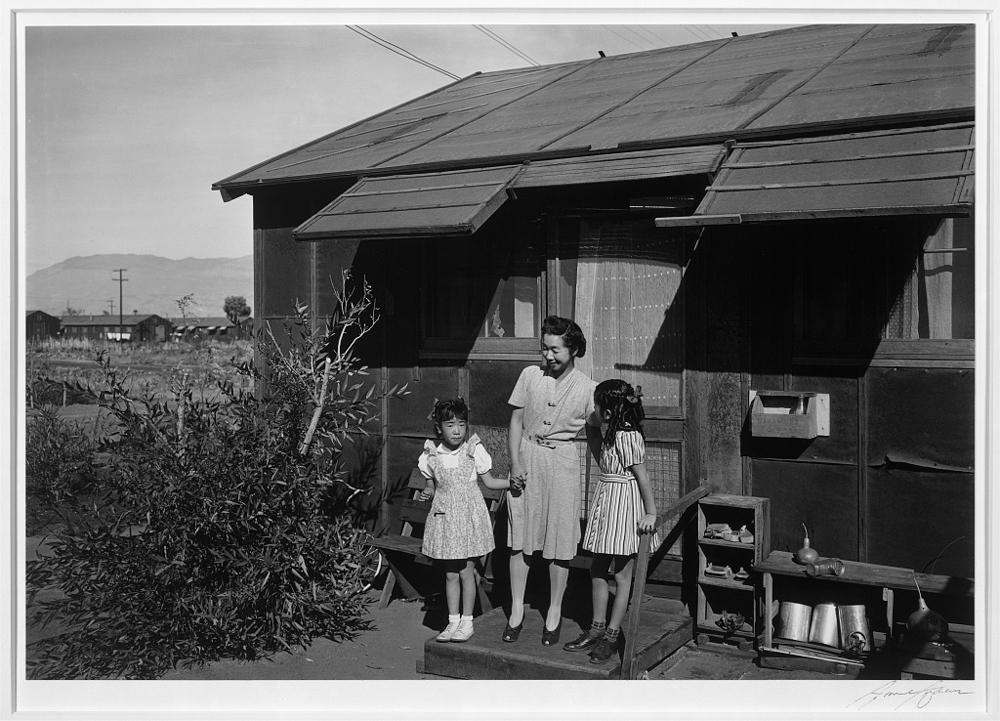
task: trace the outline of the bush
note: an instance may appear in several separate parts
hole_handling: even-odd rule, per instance
[[[311,331],[306,307],[298,307],[296,321],[285,329],[293,345],[286,353],[271,334],[257,337],[263,369],[242,362],[237,371],[257,382],[258,393],[222,380],[219,400],[198,399],[184,383],[176,385],[173,402],[159,401],[148,395],[133,397],[105,356],[100,358],[106,382],[93,392],[117,420],[117,433],[105,441],[114,458],[103,496],[83,521],[65,517],[66,529],[55,533],[50,555],[28,565],[28,589],[31,602],[43,588],[56,588],[62,595],[39,604],[31,619],[38,624],[57,620],[70,630],[39,642],[28,667],[31,678],[155,678],[177,664],[190,665],[223,658],[254,660],[323,637],[343,641],[366,629],[366,532],[356,521],[366,488],[348,486],[348,475],[340,460],[344,445],[374,421],[378,396],[357,379],[367,372],[353,354],[354,345],[378,320],[368,285],[350,291],[346,276],[336,312],[325,328]],[[392,389],[388,395],[405,395],[405,389]]]
[[[26,525],[28,535],[33,535],[51,521],[60,505],[85,493],[93,479],[93,462],[94,444],[77,424],[70,424],[61,417],[53,405],[43,405],[29,413],[26,425],[26,477],[25,481],[26,501]]]

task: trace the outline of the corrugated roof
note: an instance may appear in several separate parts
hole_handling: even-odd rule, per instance
[[[119,315],[115,314],[113,315],[91,315],[83,316],[79,315],[67,316],[61,316],[60,321],[63,326],[119,326]],[[161,320],[166,320],[161,317],[154,314],[142,314],[136,315],[123,315],[121,318],[121,325],[126,326],[130,326],[138,324],[150,318],[158,318]]]
[[[673,218],[656,221],[658,226],[705,224],[698,216],[713,216],[720,221],[737,216],[743,221],[933,213],[970,213],[973,204],[974,124],[964,123],[756,143],[736,143],[692,218]]]
[[[470,76],[434,92],[336,132],[214,184],[228,199],[256,185],[328,177],[349,177],[516,163],[528,159],[579,156],[598,151],[677,146],[827,128],[873,127],[912,119],[971,120],[974,107],[974,25],[836,25],[801,27],[634,54]]]
[[[177,324],[205,326],[206,325],[232,325],[226,316],[218,316],[200,317],[188,316],[186,317],[172,317],[168,318],[172,323]],[[248,315],[245,319],[249,319]]]

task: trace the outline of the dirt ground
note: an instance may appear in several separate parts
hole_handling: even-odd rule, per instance
[[[318,638],[307,648],[280,653],[268,659],[252,662],[224,660],[189,669],[179,668],[165,674],[161,679],[174,681],[217,680],[237,681],[256,680],[293,681],[308,680],[448,680],[437,676],[418,673],[418,663],[422,660],[424,643],[446,625],[446,614],[440,594],[430,591],[427,601],[395,598],[384,608],[379,608],[379,590],[369,591],[369,612],[374,628],[349,641],[336,642]],[[649,671],[649,680],[670,680],[813,679],[836,680],[834,676],[812,672],[790,672],[759,668],[754,662],[754,653],[741,653],[733,649],[702,647],[689,643]],[[27,559],[34,559],[42,537],[32,537],[27,540]],[[27,644],[55,631],[28,627]]]

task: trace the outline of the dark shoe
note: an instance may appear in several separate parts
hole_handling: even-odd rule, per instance
[[[558,643],[562,622],[561,618],[559,623],[555,629],[551,631],[543,627],[542,641],[542,645],[547,646],[551,646]]]
[[[601,637],[594,646],[590,653],[590,663],[595,664],[599,664],[607,662],[616,651],[617,642],[613,642],[605,637]]]
[[[589,631],[585,632],[575,640],[568,642],[563,646],[564,650],[571,652],[576,652],[589,649],[596,644],[601,637],[592,635]]]
[[[508,622],[502,635],[502,640],[505,642],[512,643],[517,641],[523,628],[523,622],[516,627],[511,627]]]

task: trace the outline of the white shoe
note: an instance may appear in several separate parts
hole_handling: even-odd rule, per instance
[[[460,621],[451,621],[448,625],[441,633],[437,635],[435,640],[438,642],[445,643],[451,641],[453,637],[460,625]]]
[[[466,642],[474,633],[473,620],[461,620],[450,639],[451,642]]]

